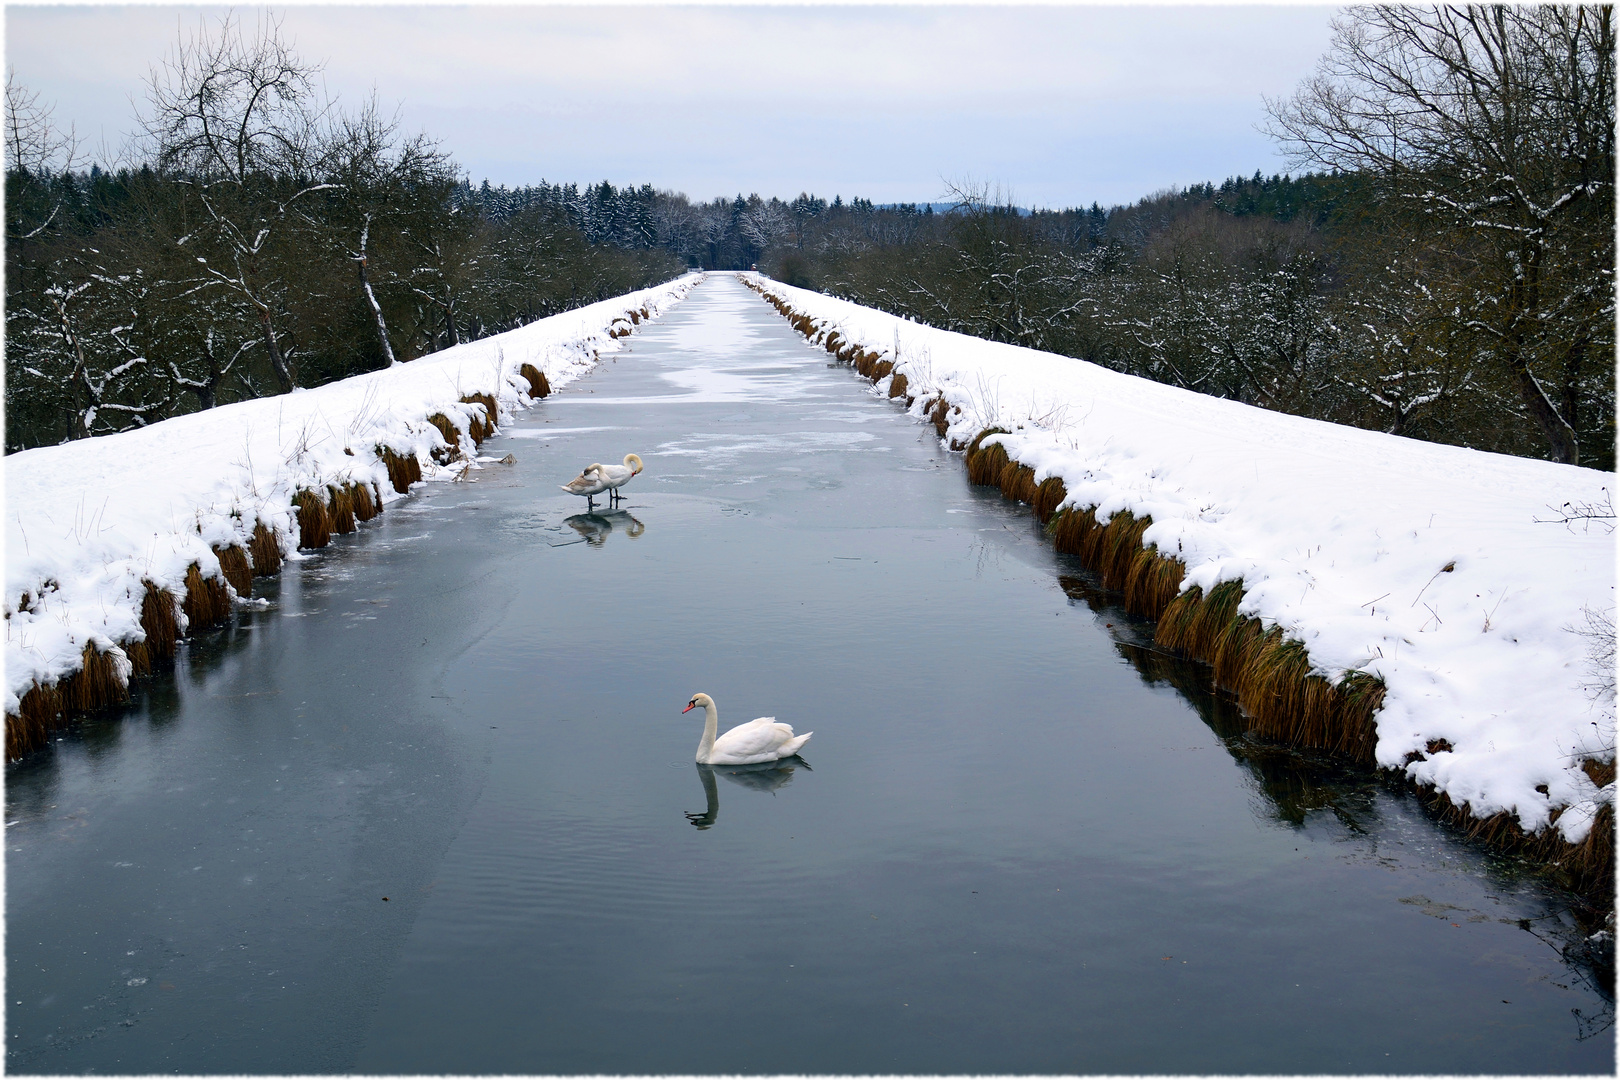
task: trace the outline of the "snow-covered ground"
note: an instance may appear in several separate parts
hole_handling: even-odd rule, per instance
[[[328,485],[374,482],[387,501],[398,499],[378,452],[385,447],[420,460],[425,478],[446,477],[464,465],[440,468],[429,454],[446,442],[427,417],[442,413],[459,427],[466,447],[469,420],[482,406],[461,404],[462,397],[480,393],[495,396],[503,413],[525,407],[529,383],[518,372],[525,363],[542,370],[553,391],[582,374],[631,330],[631,312],[657,314],[682,298],[702,277],[689,275],[658,287],[597,303],[386,369],[292,394],[232,404],[154,424],[148,428],[7,455],[5,463],[6,565],[5,710],[11,715],[33,683],[48,685],[77,670],[87,643],[123,658],[119,644],[145,639],[138,619],[147,581],[182,596],[187,568],[197,562],[206,577],[221,576],[213,548],[247,544],[259,522],[274,530],[285,553],[296,549],[298,528],[292,497],[301,488],[323,493]]]
[[[1184,588],[1241,579],[1247,592],[1241,609],[1305,643],[1318,673],[1338,682],[1351,669],[1374,673],[1388,686],[1377,724],[1376,761],[1435,787],[1480,818],[1507,810],[1532,834],[1549,823],[1571,843],[1585,839],[1598,808],[1613,799],[1613,783],[1600,791],[1579,766],[1584,757],[1612,760],[1615,744],[1613,697],[1594,697],[1591,686],[1605,675],[1588,659],[1587,610],[1613,615],[1616,542],[1605,523],[1555,524],[1563,504],[1607,504],[1615,477],[1609,473],[1428,443],[1276,413],[1119,374],[1079,360],[935,330],[859,305],[744,275],[842,339],[895,362],[918,417],[941,394],[951,404],[949,438],[964,443],[991,425],[1011,430],[1000,438],[1011,457],[1064,482],[1068,506],[1095,507],[1100,522],[1122,509],[1153,520],[1143,540],[1187,565]],[[1426,751],[1435,739],[1452,748]],[[892,375],[875,388],[887,394]]]

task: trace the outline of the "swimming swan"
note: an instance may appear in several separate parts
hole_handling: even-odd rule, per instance
[[[762,717],[736,727],[717,738],[717,710],[711,697],[704,693],[696,693],[691,699],[683,714],[701,706],[705,711],[704,731],[696,755],[697,763],[715,765],[740,765],[779,760],[795,755],[814,733],[795,736],[791,726],[775,722],[774,717]]]

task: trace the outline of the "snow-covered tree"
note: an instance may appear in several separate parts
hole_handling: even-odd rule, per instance
[[[1456,7],[1356,6],[1334,21],[1333,44],[1314,75],[1290,99],[1269,102],[1273,131],[1298,163],[1373,176],[1385,212],[1406,217],[1413,228],[1454,254],[1460,322],[1472,332],[1490,365],[1513,386],[1555,460],[1578,463],[1580,412],[1612,377],[1614,308],[1615,38],[1611,6],[1471,5]]]

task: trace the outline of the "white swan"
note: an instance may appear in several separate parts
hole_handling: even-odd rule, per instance
[[[604,467],[598,463],[593,463],[582,470],[581,474],[565,485],[561,486],[563,490],[575,495],[587,496],[588,509],[594,509],[594,495],[608,489],[610,486],[603,474]]]
[[[637,454],[626,454],[622,465],[613,465],[597,466],[610,492],[610,502],[621,498],[617,489],[643,470],[643,463]]]
[[[705,727],[696,755],[696,762],[714,765],[740,765],[779,760],[793,756],[809,739],[814,732],[795,737],[791,726],[775,722],[774,717],[762,717],[736,727],[717,738],[717,711],[713,700],[706,693],[696,693],[682,714],[700,706],[705,710]]]

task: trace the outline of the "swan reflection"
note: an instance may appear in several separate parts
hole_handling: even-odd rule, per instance
[[[795,771],[799,768],[811,771],[810,766],[802,758],[795,756],[776,761],[745,765],[718,765],[696,764],[706,799],[706,809],[701,812],[685,812],[685,816],[697,829],[707,829],[716,822],[719,807],[718,792],[715,777],[719,775],[736,784],[756,791],[773,792],[790,782]]]
[[[600,546],[604,544],[609,534],[617,529],[622,531],[633,540],[645,533],[646,525],[623,509],[572,515],[564,520],[564,524],[570,527],[592,546]]]

